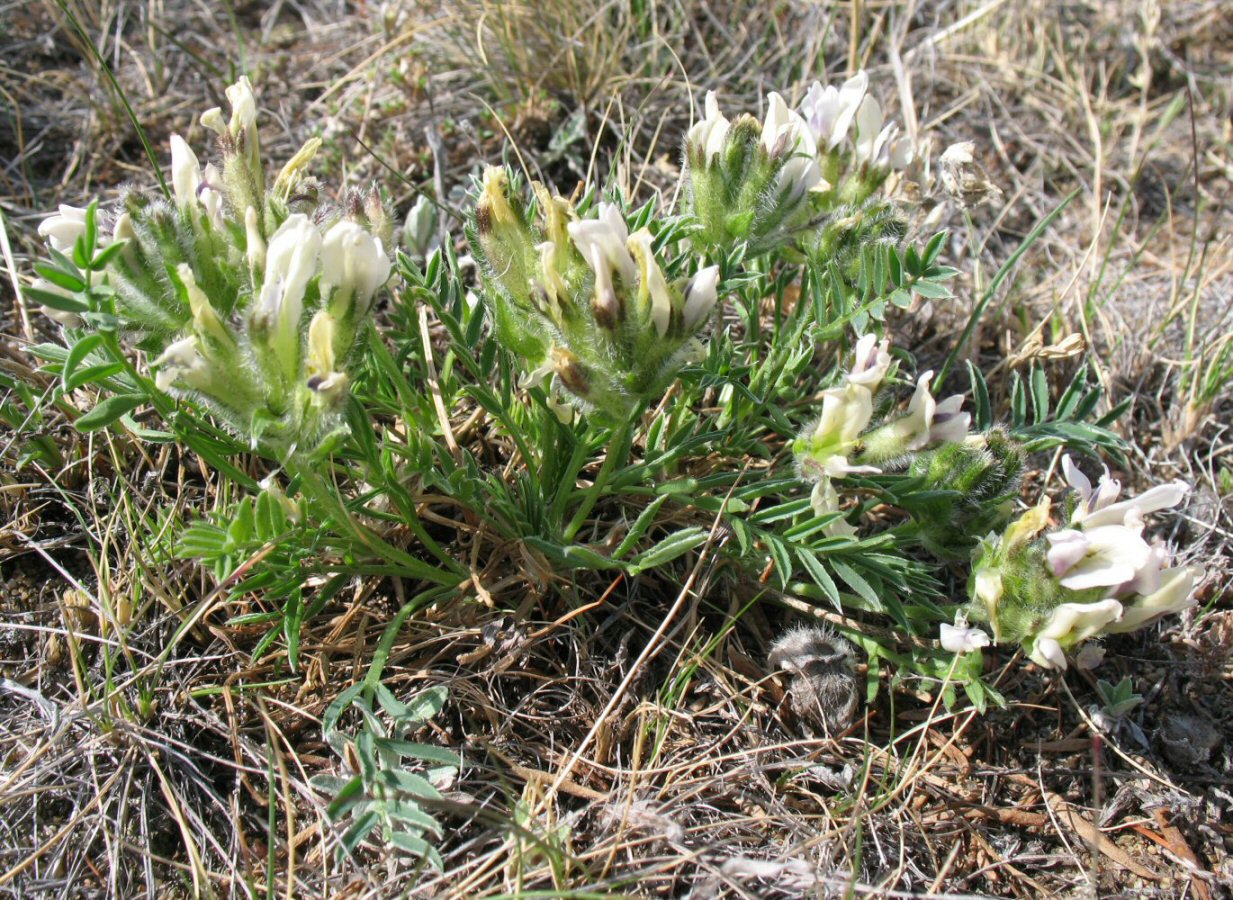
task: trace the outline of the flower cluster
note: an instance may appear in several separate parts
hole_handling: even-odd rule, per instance
[[[217,107],[202,114],[201,123],[215,133],[222,168],[204,165],[180,135],[171,136],[171,199],[130,192],[98,242],[124,244],[108,260],[104,273],[120,330],[150,356],[156,388],[195,399],[253,442],[279,455],[311,450],[341,427],[340,406],[348,391],[347,365],[376,294],[388,279],[392,268],[384,247],[390,229],[377,193],[351,195],[341,211],[316,203],[317,184],[303,173],[320,143],[312,139],[283,169],[268,190],[260,153],[255,98],[246,77],[227,89],[232,112],[228,121]],[[85,211],[63,207],[39,228],[54,251],[73,245],[86,230]]]
[[[1189,608],[1195,604],[1194,589],[1205,573],[1194,565],[1169,566],[1170,554],[1162,542],[1148,543],[1143,536],[1145,515],[1179,505],[1190,489],[1180,481],[1152,488],[1140,496],[1119,501],[1120,484],[1106,473],[1095,488],[1067,456],[1062,465],[1074,497],[1063,527],[1051,527],[1048,497],[1009,526],[1001,536],[991,535],[981,543],[969,585],[971,618],[990,623],[996,642],[1021,641],[1031,658],[1045,668],[1066,669],[1066,652],[1096,634],[1134,631],[1162,616]]]
[[[645,226],[631,234],[618,206],[600,201],[589,215],[581,217],[570,202],[534,183],[539,216],[530,217],[504,169],[492,167],[486,171],[473,223],[473,247],[481,267],[498,339],[527,362],[532,384],[550,375],[580,409],[609,421],[624,421],[636,407],[660,394],[699,345],[694,336],[708,320],[718,301],[718,267],[707,267],[685,274],[693,259],[681,255],[664,265],[655,233]]]
[[[818,515],[838,511],[838,496],[832,481],[853,474],[877,474],[887,466],[914,459],[924,449],[968,440],[969,414],[961,411],[962,395],[954,395],[939,403],[930,392],[931,370],[921,374],[905,413],[870,429],[874,416],[874,400],[893,365],[888,342],[868,333],[858,341],[852,366],[838,386],[824,391],[821,415],[795,442],[793,447],[802,477],[814,481],[813,504]],[[851,527],[841,520],[831,526],[831,533],[853,533]]]
[[[705,117],[689,130],[685,143],[690,209],[702,225],[701,239],[705,245],[726,250],[743,243],[753,255],[777,248],[834,247],[855,223],[852,213],[878,191],[892,169],[905,167],[912,159],[912,148],[895,123],[885,123],[880,103],[868,92],[869,76],[863,71],[839,86],[824,86],[815,81],[797,110],[792,110],[778,93],[768,94],[763,122],[744,114],[732,122],[721,113],[714,91],[705,96]],[[877,227],[884,222],[875,215],[865,224]]]

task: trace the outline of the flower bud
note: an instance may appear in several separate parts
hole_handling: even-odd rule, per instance
[[[266,246],[261,233],[257,211],[250,205],[245,211],[245,225],[246,241],[245,254],[251,272],[256,273],[264,270],[266,259]]]
[[[228,87],[225,92],[232,110],[228,128],[229,134],[246,158],[252,172],[257,173],[261,172],[259,138],[256,124],[257,106],[251,84],[247,76],[241,76],[236,83]]]
[[[421,194],[406,216],[402,234],[402,242],[409,255],[422,259],[428,256],[436,241],[437,216],[435,207],[428,197]]]
[[[228,347],[234,344],[230,331],[218,316],[208,298],[197,283],[191,267],[182,262],[177,268],[177,273],[186,291],[195,330],[200,337]]]
[[[276,178],[272,189],[275,194],[285,199],[291,196],[302,179],[307,168],[322,145],[322,139],[314,137],[307,140],[302,146],[283,167]]]
[[[699,270],[686,287],[684,305],[682,311],[682,324],[687,334],[693,334],[711,313],[717,302],[717,290],[719,271],[718,266],[710,266]]]
[[[180,136],[173,133],[170,140],[171,154],[172,183],[176,206],[184,213],[195,213],[198,205],[197,191],[201,183],[201,169],[197,157]]]

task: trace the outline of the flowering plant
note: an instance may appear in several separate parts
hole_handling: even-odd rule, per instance
[[[376,294],[390,277],[391,265],[384,248],[390,229],[377,192],[351,193],[340,208],[317,201],[320,186],[304,172],[321,142],[312,139],[286,164],[268,188],[260,152],[256,100],[246,77],[226,90],[233,112],[226,122],[219,108],[207,111],[200,120],[214,134],[222,168],[204,166],[180,135],[171,137],[171,196],[162,198],[130,190],[114,213],[63,206],[39,227],[53,256],[32,292],[63,325],[81,360],[101,345],[94,329],[122,338],[145,353],[156,390],[199,402],[251,443],[282,459],[294,451],[312,452],[344,429],[341,412],[349,383],[348,370]]]
[[[1009,526],[1002,535],[991,535],[982,542],[975,559],[970,584],[970,618],[990,624],[996,642],[1021,642],[1033,660],[1045,668],[1066,669],[1066,652],[1097,634],[1128,632],[1147,625],[1163,615],[1179,612],[1195,605],[1194,590],[1205,572],[1194,565],[1169,566],[1170,554],[1163,542],[1144,540],[1145,516],[1181,504],[1190,487],[1179,481],[1153,488],[1136,497],[1118,501],[1121,485],[1106,472],[1095,489],[1067,455],[1063,460],[1064,472],[1073,491],[1063,526],[1050,525],[1051,505],[1047,497]]]
[[[687,253],[661,262],[670,237],[670,223],[660,222],[654,230],[645,223],[631,234],[624,216],[615,204],[600,201],[589,215],[581,216],[570,202],[534,183],[539,216],[532,216],[514,191],[504,169],[488,168],[473,219],[473,245],[480,263],[498,337],[527,363],[530,385],[551,377],[576,406],[609,422],[624,422],[637,406],[662,393],[686,360],[701,350],[694,336],[710,317],[718,298],[718,267],[696,267]]]
[[[775,250],[797,251],[820,263],[846,250],[856,249],[886,232],[897,237],[903,231],[891,209],[873,199],[892,171],[906,167],[913,159],[913,148],[895,123],[885,123],[880,103],[868,92],[869,76],[862,71],[838,87],[814,82],[797,109],[791,109],[777,92],[767,95],[764,121],[745,114],[732,121],[722,114],[714,91],[705,96],[705,117],[690,129],[685,142],[689,209],[702,224],[700,239],[705,246],[727,251],[742,243],[752,256]]]

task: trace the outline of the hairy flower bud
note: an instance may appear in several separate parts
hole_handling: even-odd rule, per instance
[[[171,170],[173,191],[177,207],[183,212],[196,212],[198,205],[197,192],[201,182],[201,169],[197,157],[180,136],[173,133],[170,140],[171,146]]]

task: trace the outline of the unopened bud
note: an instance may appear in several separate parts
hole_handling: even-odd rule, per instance
[[[717,302],[717,290],[719,271],[718,266],[710,266],[700,270],[694,277],[685,291],[685,299],[682,315],[682,323],[686,333],[692,334],[710,314]]]

